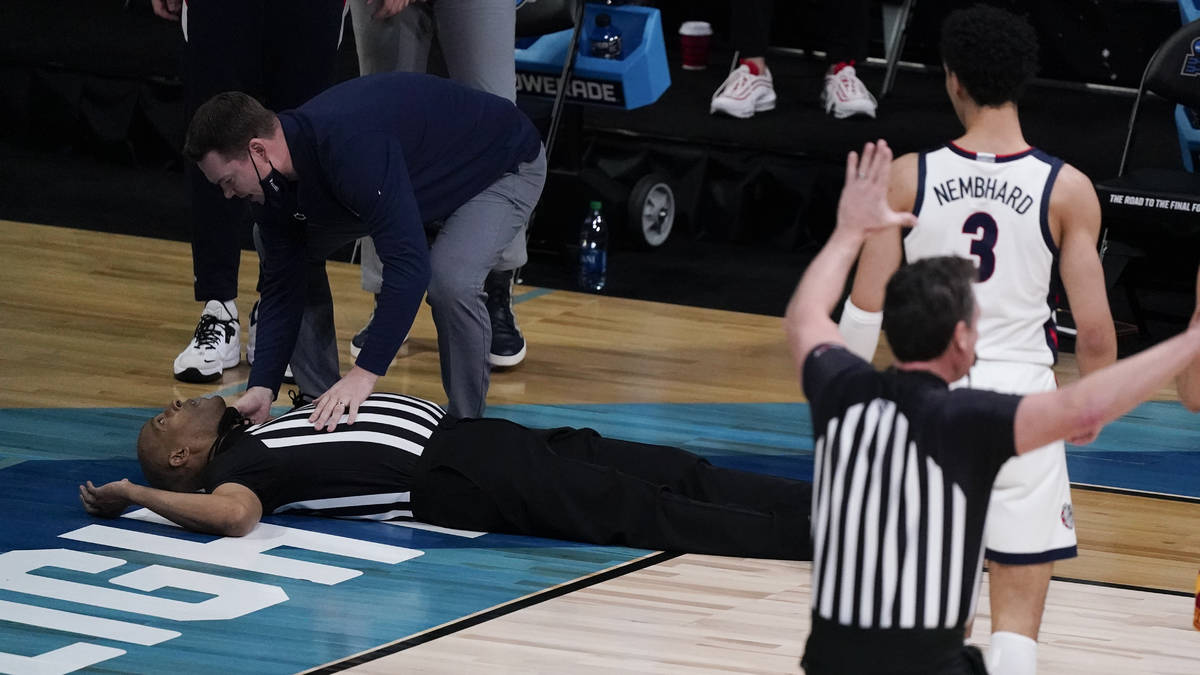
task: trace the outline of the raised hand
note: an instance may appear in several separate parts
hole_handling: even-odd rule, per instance
[[[881,139],[875,143],[868,143],[864,146],[861,157],[852,150],[847,157],[845,180],[837,214],[837,227],[859,234],[866,235],[882,230],[899,227],[911,227],[917,225],[917,219],[912,213],[895,211],[888,205],[887,194],[893,153],[885,141]]]

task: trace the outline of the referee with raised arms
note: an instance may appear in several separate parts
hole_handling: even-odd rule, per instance
[[[969,260],[952,257],[929,258],[900,269],[887,284],[882,321],[897,359],[893,367],[882,373],[849,351],[830,315],[866,235],[889,228],[916,225],[913,214],[893,211],[886,199],[892,153],[884,141],[865,145],[861,159],[851,152],[835,232],[806,271],[790,303],[785,322],[798,373],[811,406],[814,434],[812,627],[802,664],[809,675],[836,673],[933,675],[987,672],[978,649],[964,646],[965,627],[973,613],[982,561],[981,541],[992,483],[1004,460],[1061,439],[1090,438],[1103,426],[1143,400],[1200,354],[1200,324],[1194,322],[1185,333],[1055,391],[1020,396],[970,389],[949,390],[947,384],[965,375],[975,359],[978,311],[971,286],[977,272]]]

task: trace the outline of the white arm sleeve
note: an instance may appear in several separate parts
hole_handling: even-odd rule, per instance
[[[873,359],[878,343],[881,328],[883,312],[868,312],[857,307],[848,297],[844,304],[839,326],[839,330],[848,347],[851,352],[869,362]]]

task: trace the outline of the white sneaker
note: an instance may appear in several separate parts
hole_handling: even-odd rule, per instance
[[[237,366],[240,360],[240,325],[235,304],[231,301],[224,303],[211,299],[205,307],[190,343],[175,359],[173,367],[174,377],[180,381],[198,383],[208,382],[221,378],[224,369]]]
[[[821,99],[826,112],[838,119],[843,119],[856,115],[864,115],[874,118],[876,114],[877,101],[857,76],[853,65],[842,63],[835,66],[832,72],[826,75]]]
[[[256,343],[256,338],[258,318],[258,311],[260,301],[256,300],[252,308],[247,334],[246,359],[248,365],[253,366]],[[292,371],[289,364],[286,369],[283,379],[283,383],[288,384],[296,384]]]
[[[773,79],[768,69],[759,74],[755,74],[753,66],[743,61],[737,68],[733,70],[713,95],[710,104],[710,114],[722,113],[738,118],[744,119],[752,117],[755,113],[774,109],[776,102],[776,94],[773,87]]]

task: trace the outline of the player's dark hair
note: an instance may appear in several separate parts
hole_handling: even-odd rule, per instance
[[[1036,33],[1026,20],[1005,10],[985,5],[976,5],[970,8],[953,11],[942,23],[940,48],[942,60],[947,70],[954,73],[975,102],[982,106],[998,106],[1010,101],[1015,102],[1020,98],[1026,85],[1036,72],[1038,63],[1038,45]]]
[[[199,162],[208,152],[215,151],[227,160],[247,152],[246,148],[251,138],[264,138],[272,136],[277,123],[275,113],[262,105],[254,98],[241,92],[232,91],[218,94],[201,105],[194,114],[187,131],[183,151],[184,157],[193,162]]]
[[[975,301],[972,283],[977,279],[977,271],[971,260],[953,256],[944,256],[924,259],[901,267],[888,282],[885,295],[882,326],[896,359],[902,362],[927,361],[939,357],[949,346],[958,322],[963,321],[969,326],[974,318]]]

